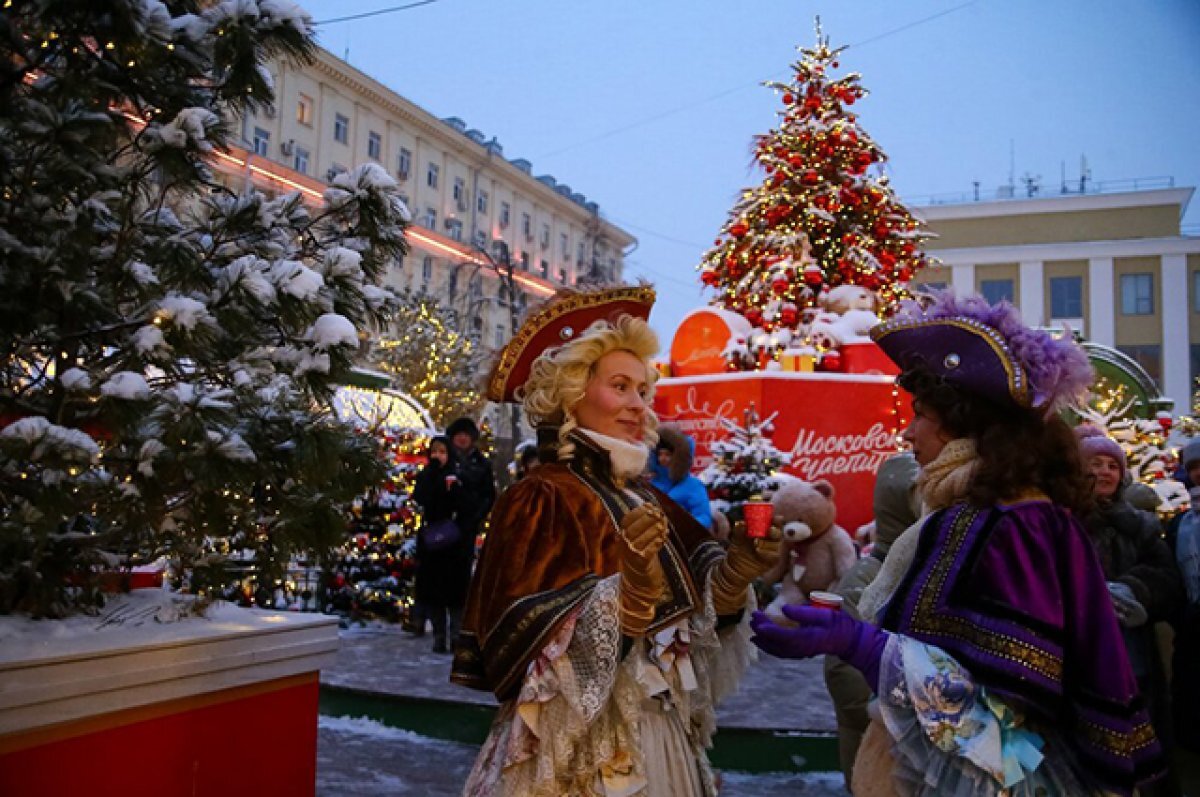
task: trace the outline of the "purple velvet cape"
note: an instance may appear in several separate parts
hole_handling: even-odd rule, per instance
[[[1126,793],[1161,773],[1161,751],[1140,698],[1099,562],[1082,526],[1069,512],[1043,499],[980,510],[961,503],[936,513],[923,527],[914,561],[879,621],[885,628],[942,648],[964,666],[977,681],[1025,713],[1037,727],[1056,730],[1075,758],[1075,767],[1082,778],[1104,788]]]

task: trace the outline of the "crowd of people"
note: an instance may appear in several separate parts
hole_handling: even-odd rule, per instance
[[[752,647],[783,658],[824,657],[826,681],[835,706],[845,785],[856,795],[962,794],[967,795],[1184,794],[1172,750],[1200,751],[1200,687],[1192,674],[1200,647],[1200,503],[1167,523],[1130,503],[1125,452],[1099,429],[1068,426],[1059,410],[1087,390],[1092,372],[1076,344],[1025,327],[1011,307],[947,294],[908,307],[873,331],[874,339],[902,371],[897,381],[911,396],[913,419],[902,434],[909,448],[882,464],[875,485],[873,545],[833,589],[844,598],[841,611],[797,603],[781,617],[754,611],[753,583],[779,559],[779,529],[752,539],[740,523],[718,541],[704,487],[691,473],[695,443],[675,427],[658,428],[651,408],[656,340],[646,321],[654,295],[644,287],[561,295],[532,316],[503,353],[489,380],[489,399],[522,402],[541,442],[519,452],[515,483],[496,500],[489,462],[476,448],[476,426],[463,418],[434,440],[414,493],[426,517],[418,543],[417,601],[434,630],[434,650],[455,649],[451,680],[495,693],[502,706],[465,789],[466,794],[713,795],[719,780],[707,762],[718,700],[737,686]],[[1183,448],[1181,463],[1200,500],[1200,439]],[[475,538],[490,510],[486,540],[471,577]],[[448,543],[436,529],[448,519],[459,529]]]

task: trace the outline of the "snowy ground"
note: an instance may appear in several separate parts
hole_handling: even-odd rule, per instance
[[[322,716],[320,720],[317,767],[317,797],[365,797],[411,795],[426,797],[450,797],[459,795],[477,751],[475,746],[437,740],[389,727],[372,720],[360,718],[336,718]],[[756,774],[724,772],[721,797],[845,797],[840,773],[788,774]]]

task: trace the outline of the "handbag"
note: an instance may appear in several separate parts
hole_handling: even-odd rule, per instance
[[[427,525],[421,532],[425,548],[430,551],[441,551],[451,547],[458,543],[462,535],[461,531],[455,520],[448,518]]]

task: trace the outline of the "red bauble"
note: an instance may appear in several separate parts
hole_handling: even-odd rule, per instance
[[[822,356],[820,362],[823,370],[830,371],[840,371],[843,365],[842,356],[840,352],[833,350],[825,352]]]
[[[708,286],[715,286],[719,281],[719,277],[715,271],[706,269],[701,272],[701,282]]]
[[[784,105],[792,105],[795,100],[794,96],[790,93],[785,93],[782,98]]]
[[[794,307],[789,306],[781,309],[779,319],[781,325],[785,327],[793,327],[798,323],[799,317],[798,310]]]
[[[890,268],[894,266],[896,262],[896,258],[891,252],[883,251],[876,256],[881,265],[887,268]]]
[[[804,271],[804,280],[807,285],[814,287],[821,285],[824,280],[823,274],[819,268],[815,266],[807,266]]]
[[[897,272],[896,277],[901,282],[909,282],[912,278],[913,274],[911,269],[906,266],[900,268]]]
[[[791,286],[790,281],[783,277],[778,277],[772,281],[772,291],[777,295],[782,295],[786,293]]]
[[[730,234],[738,238],[745,236],[749,229],[748,225],[745,223],[740,221],[733,224],[729,229]]]
[[[1163,416],[1156,419],[1161,428],[1165,431],[1169,431],[1173,425],[1173,419],[1168,416]]]
[[[756,308],[750,308],[745,311],[744,316],[749,323],[754,327],[760,327],[762,320],[762,314],[760,310]]]
[[[863,151],[855,154],[854,159],[854,164],[864,166],[868,165],[874,161],[874,156],[869,152]]]
[[[804,172],[801,177],[801,182],[803,185],[810,186],[816,185],[819,181],[819,174],[814,170],[809,169]]]
[[[793,154],[788,157],[788,163],[794,168],[801,168],[804,164],[804,157],[798,154]]]
[[[839,67],[839,62],[834,60],[831,64],[832,68],[836,68],[835,69]]]

